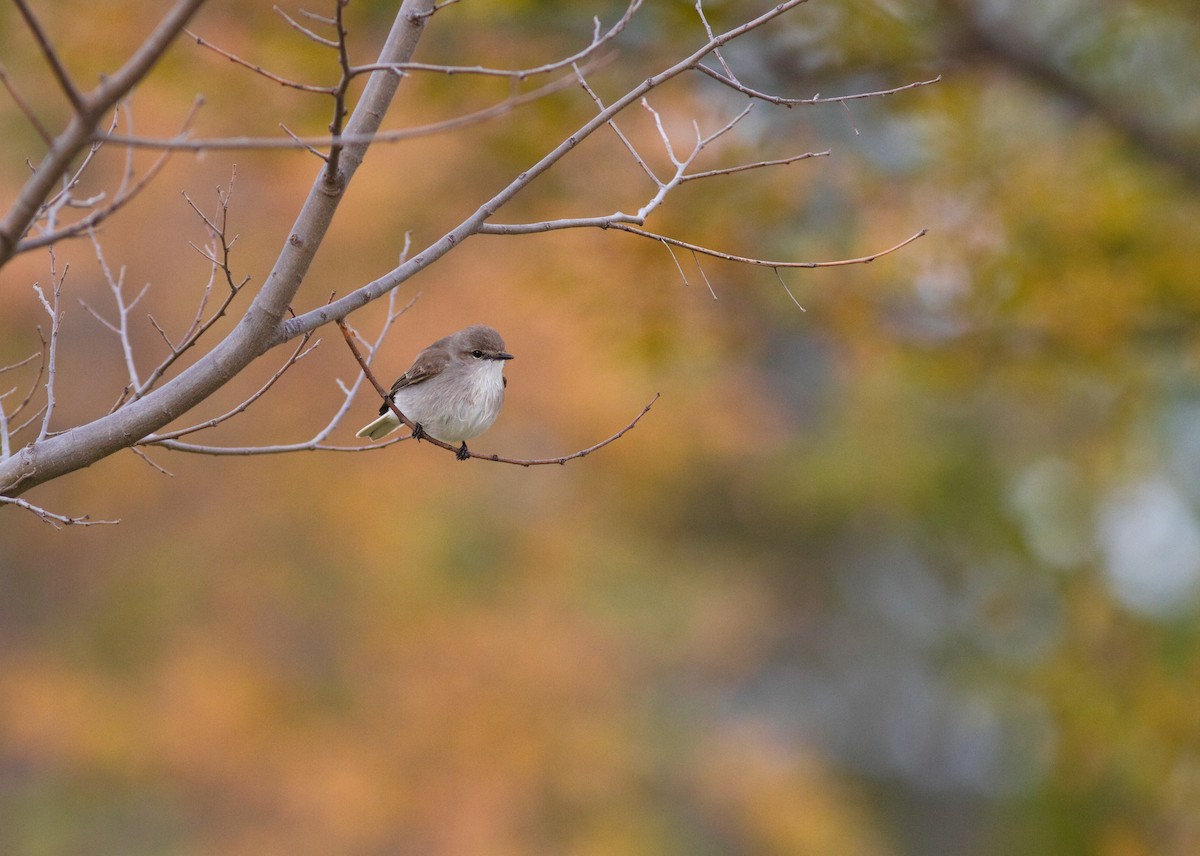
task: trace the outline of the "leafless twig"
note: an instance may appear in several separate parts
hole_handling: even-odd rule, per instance
[[[9,497],[0,495],[0,504],[6,504],[25,509],[56,529],[71,525],[89,526],[94,525],[117,525],[121,520],[93,520],[87,515],[73,517],[54,513],[18,497]]]
[[[14,427],[12,423],[32,401],[45,373],[48,356],[48,343],[39,325],[37,330],[41,344],[40,350],[20,361],[0,370],[0,374],[26,365],[34,360],[38,360],[38,369],[21,402],[9,410],[5,416],[6,424],[4,430],[4,436],[10,440],[18,435],[40,417],[44,411],[44,406],[35,410],[25,421]],[[0,454],[0,458],[7,457],[11,452],[11,445],[7,454]]]
[[[238,172],[234,166],[227,187],[217,189],[218,204],[215,215],[210,218],[184,193],[184,198],[192,209],[203,221],[210,236],[208,250],[193,246],[212,264],[209,278],[191,324],[178,341],[174,343],[152,315],[149,320],[167,344],[170,352],[149,374],[144,382],[135,385],[131,393],[133,399],[141,398],[152,388],[171,366],[223,317],[231,304],[249,280],[249,275],[236,282],[230,265],[231,251],[238,238],[228,236],[228,212]],[[212,314],[205,318],[206,307],[212,294],[218,271],[223,277],[228,288],[224,297]]]
[[[282,77],[267,70],[261,66],[246,60],[218,46],[192,31],[186,28],[182,31],[197,44],[227,59],[232,62],[284,87],[306,92],[329,95],[333,95],[336,87],[330,86],[323,86],[303,83]]]
[[[343,401],[325,425],[308,440],[295,443],[231,447],[180,442],[179,438],[217,425],[244,411],[267,391],[291,365],[311,351],[298,348],[289,359],[264,386],[238,406],[219,417],[179,430],[150,436],[141,441],[141,445],[153,445],[172,450],[207,455],[242,456],[273,454],[302,451],[366,451],[382,448],[408,438],[402,437],[371,446],[340,446],[326,443],[328,438],[348,413],[365,378],[361,372],[349,387],[339,380],[338,385],[343,395]],[[409,309],[420,297],[415,297],[399,310],[395,308],[397,291],[389,294],[388,311],[375,340],[369,343],[354,333],[367,352],[366,361],[371,363],[395,321]],[[408,250],[409,238],[406,234],[405,254]],[[301,342],[301,348],[308,341],[306,336]]]
[[[159,155],[141,177],[133,181],[132,147],[127,152],[126,166],[120,186],[109,203],[94,210],[79,220],[57,230],[44,232],[36,237],[24,239],[17,244],[15,252],[20,253],[50,245],[58,241],[77,236],[89,231],[110,217],[132,200],[156,178],[168,161],[171,151],[164,151]],[[202,103],[198,98],[182,125],[181,134],[189,129]],[[101,145],[98,141],[93,146],[86,161],[77,172],[70,186],[76,182],[90,159]]]
[[[220,415],[185,428],[163,433],[155,433],[139,442],[144,445],[159,444],[166,440],[173,440],[200,431],[212,428],[246,411],[250,406],[263,397],[286,372],[301,359],[307,355],[320,344],[320,339],[311,346],[307,347],[310,336],[301,337],[296,347],[284,362],[260,388],[232,409]]]
[[[60,325],[62,318],[60,307],[60,298],[61,288],[69,269],[69,265],[65,266],[60,276],[57,271],[55,254],[52,246],[49,253],[50,261],[51,297],[47,298],[45,293],[39,284],[35,283],[33,288],[44,310],[50,318],[50,332],[47,350],[46,377],[45,387],[46,395],[46,404],[42,419],[42,424],[37,436],[38,441],[46,438],[49,433],[49,425],[56,404],[55,391],[55,382]]]
[[[89,314],[118,337],[121,347],[129,382],[127,389],[137,391],[141,389],[142,384],[139,378],[129,333],[129,314],[146,293],[150,287],[148,282],[132,300],[126,301],[124,291],[125,267],[121,267],[115,277],[109,266],[94,230],[89,230],[94,252],[102,273],[112,293],[117,312],[116,321],[109,321],[81,298],[79,302]]]
[[[23,18],[33,34],[54,75],[74,109],[78,112],[84,112],[84,97],[74,83],[52,43],[25,0],[13,0]]]
[[[696,69],[723,84],[751,98],[786,107],[822,104],[844,104],[849,101],[865,99],[878,98],[941,82],[941,75],[925,80],[918,81],[888,89],[837,96],[822,96],[818,94],[807,98],[789,98],[765,93],[746,86],[730,76],[725,75],[702,64],[697,64]]]
[[[275,12],[288,23],[288,25],[315,43],[327,47],[338,49],[338,42],[334,40],[325,38],[320,36],[311,30],[305,27],[287,14],[286,12],[276,5],[272,7]],[[328,19],[320,18],[317,16],[309,15],[308,17],[328,23]]]
[[[19,0],[19,7],[34,31],[45,54],[54,67],[75,109],[75,116],[55,139],[40,163],[33,171],[0,221],[0,266],[7,262],[38,216],[51,190],[64,176],[78,155],[94,138],[98,120],[131,90],[158,61],[178,32],[204,0],[177,0],[153,31],[119,68],[104,77],[97,88],[82,96],[67,76],[56,53],[30,12],[24,0]]]
[[[282,150],[399,142],[446,133],[501,117],[520,107],[537,101],[571,86],[573,78],[563,78],[525,93],[510,96],[488,107],[445,120],[415,127],[363,134],[346,133],[335,135],[272,137],[239,137],[196,139],[142,137],[118,134],[96,136],[112,143],[139,148],[196,152],[212,150]]]
[[[4,67],[0,64],[0,81],[7,90],[17,107],[24,115],[36,132],[47,145],[53,145],[53,137],[41,122],[36,114],[17,90]]]
[[[643,0],[632,0],[621,17],[605,32],[598,17],[593,19],[593,35],[589,44],[574,54],[542,65],[520,69],[502,69],[483,66],[456,66],[425,63],[367,64],[352,67],[351,72],[356,75],[381,70],[390,70],[403,73],[416,71],[438,73],[449,75],[473,75],[511,78],[519,81],[565,69],[589,61],[606,45],[610,43],[623,31],[642,4]]]

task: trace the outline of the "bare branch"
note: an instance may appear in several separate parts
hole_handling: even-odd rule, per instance
[[[56,402],[54,390],[57,360],[57,350],[62,314],[60,310],[60,294],[62,286],[70,266],[64,267],[61,277],[57,274],[55,253],[51,247],[50,255],[51,298],[47,299],[42,288],[35,283],[33,288],[44,310],[50,316],[50,334],[49,338],[45,388],[46,392],[46,404],[37,440],[45,439],[49,433],[49,425]]]
[[[5,68],[0,64],[0,81],[7,90],[19,110],[23,113],[30,124],[47,145],[53,145],[53,139],[51,135],[16,89]]]
[[[917,81],[889,89],[838,96],[823,97],[818,94],[808,98],[788,98],[765,93],[746,86],[730,76],[726,76],[702,64],[697,64],[696,69],[723,84],[751,98],[790,108],[795,106],[840,103],[844,104],[848,101],[882,97],[941,82],[941,75],[925,80]]]
[[[195,41],[197,45],[205,48],[248,70],[282,86],[306,92],[330,95],[335,93],[335,87],[307,84],[281,77],[265,69],[215,45],[189,29],[185,28],[181,31]]]
[[[707,287],[714,302],[718,299],[717,295],[700,262],[696,250],[692,250],[693,260]]]
[[[249,280],[248,276],[239,282],[235,282],[230,263],[231,250],[237,238],[229,239],[227,233],[228,211],[237,176],[236,165],[232,170],[229,183],[225,189],[217,188],[218,206],[215,218],[209,218],[185,193],[184,198],[195,213],[201,218],[209,232],[213,251],[205,252],[197,248],[211,263],[210,275],[192,322],[177,344],[172,342],[166,333],[152,316],[149,320],[170,348],[170,353],[147,377],[145,381],[131,391],[134,401],[150,391],[169,368],[223,317],[231,304]],[[223,273],[228,289],[224,299],[212,314],[205,320],[204,314],[215,283],[217,270]]]
[[[349,411],[366,376],[361,371],[352,385],[347,386],[339,380],[338,385],[343,394],[343,401],[323,428],[307,441],[284,444],[249,446],[220,446],[186,443],[173,439],[188,431],[150,437],[143,442],[175,451],[216,456],[246,456],[280,454],[305,451],[366,452],[382,449],[411,438],[406,436],[395,437],[384,442],[363,446],[339,446],[325,442]],[[397,291],[389,293],[388,313],[374,342],[367,342],[351,328],[351,334],[362,343],[366,351],[366,363],[371,364],[394,322],[419,300],[419,294],[399,310],[395,309]],[[196,428],[211,427],[205,424]]]
[[[662,245],[666,248],[672,259],[683,281],[684,287],[689,287],[690,284],[674,250],[668,242],[662,241]]]
[[[727,168],[721,168],[698,173],[692,173],[680,177],[680,184],[690,181],[731,174],[773,166],[786,165],[802,160],[832,155],[830,150],[816,152],[809,152],[781,159],[760,161]]]
[[[310,149],[314,147],[354,146],[398,142],[446,133],[503,116],[518,108],[570,87],[572,78],[564,78],[525,93],[508,97],[488,107],[446,120],[410,128],[361,134],[348,133],[320,136],[291,136],[290,140],[278,137],[242,137],[197,139],[139,137],[119,134],[98,135],[97,139],[131,147],[178,151]]]
[[[17,418],[30,403],[41,384],[45,373],[48,354],[48,343],[39,326],[38,333],[41,343],[41,349],[30,357],[0,371],[6,371],[10,368],[15,368],[26,364],[34,359],[39,359],[38,370],[25,395],[21,402],[9,412],[10,436],[15,436],[34,421],[41,415],[41,408],[23,423],[15,428],[11,428],[11,420]]]
[[[86,515],[74,517],[53,513],[41,507],[19,498],[0,495],[0,504],[7,504],[27,510],[56,529],[71,525],[89,526],[94,525],[117,525],[121,520],[92,520]]]
[[[897,251],[926,235],[929,230],[923,229],[893,246],[871,254],[854,258],[819,262],[777,261],[742,256],[726,253],[657,234],[625,223],[611,223],[609,227],[665,243],[700,254],[729,261],[758,266],[777,268],[803,268],[807,269],[843,266],[858,264],[866,264]]]
[[[298,12],[301,16],[313,21],[323,24],[332,26],[336,23],[336,19],[331,17],[323,16],[308,10],[301,8]]]
[[[799,261],[776,261],[727,253],[658,234],[632,225],[630,215],[617,214],[590,218],[571,218],[523,224],[485,224],[478,230],[478,234],[505,235],[532,234],[571,228],[595,228],[619,230],[708,256],[734,262],[752,265],[776,268],[818,268],[870,263],[876,259],[895,252],[927,234],[928,229],[923,229],[892,247],[868,255],[847,259],[815,262]]]
[[[323,153],[313,146],[306,143],[297,135],[282,123],[278,127],[290,138],[301,147],[325,162],[329,162],[329,156]]]
[[[107,220],[145,189],[167,165],[171,152],[163,151],[137,181],[133,181],[133,149],[126,149],[126,171],[121,177],[121,184],[109,203],[65,227],[52,232],[44,232],[36,238],[28,238],[18,242],[15,253],[28,252],[89,231]],[[67,191],[74,185],[100,146],[100,143],[94,143],[83,163],[67,186]],[[204,101],[197,98],[185,119],[180,133],[186,133]]]
[[[141,445],[156,444],[166,440],[172,440],[196,432],[212,428],[244,412],[271,389],[286,371],[320,344],[320,339],[310,347],[306,347],[311,334],[301,338],[297,346],[285,361],[259,389],[235,407],[223,414],[185,428],[159,434],[151,434],[139,441]]]
[[[365,359],[368,365],[372,365],[387,335],[395,321],[409,310],[421,297],[419,293],[410,300],[399,310],[395,309],[397,291],[393,290],[388,296],[388,310],[383,323],[374,342],[366,342],[352,330],[367,351]],[[343,403],[333,415],[324,428],[317,432],[310,442],[314,444],[321,444],[333,432],[348,413],[365,379],[365,374],[360,372],[353,383],[348,387],[339,380],[338,385],[343,393]],[[410,243],[410,235],[406,234],[405,245],[401,255],[402,259],[406,257]]]
[[[481,66],[457,66],[422,63],[372,64],[351,67],[352,74],[383,70],[390,70],[403,73],[415,71],[439,73],[449,75],[471,75],[505,77],[521,80],[558,71],[588,61],[604,46],[612,41],[623,31],[642,4],[643,0],[632,0],[621,17],[605,32],[600,32],[600,23],[596,21],[591,42],[584,48],[570,56],[538,66],[520,69],[503,69]]]
[[[294,29],[312,41],[320,45],[337,49],[339,44],[336,41],[322,37],[299,23],[292,18],[282,9],[277,5],[272,7],[274,11],[278,14]]]
[[[0,374],[19,368],[32,362],[41,356],[41,352],[35,352],[27,357],[14,363],[10,364],[6,366],[0,367]]]
[[[240,320],[212,350],[157,387],[154,382],[222,314],[240,286],[232,274],[228,256],[235,239],[226,236],[227,199],[220,195],[217,215],[203,218],[211,240],[201,251],[211,264],[209,283],[195,321],[177,346],[151,318],[172,352],[115,412],[56,435],[46,430],[53,404],[49,401],[38,442],[25,446],[0,465],[3,492],[16,496],[37,485],[87,465],[133,443],[210,454],[264,454],[279,451],[351,448],[328,445],[323,441],[346,412],[363,378],[372,383],[381,397],[388,400],[343,319],[354,310],[387,294],[392,319],[396,287],[476,234],[517,234],[583,226],[613,228],[657,241],[668,249],[681,273],[675,247],[692,253],[711,292],[713,287],[699,263],[701,255],[773,267],[820,267],[869,261],[904,246],[919,235],[883,252],[858,259],[829,262],[778,262],[735,256],[642,229],[646,215],[661,203],[669,191],[686,181],[792,162],[814,154],[690,173],[702,150],[730,131],[746,115],[745,111],[706,137],[694,122],[695,138],[690,149],[675,151],[660,117],[654,118],[675,173],[658,180],[629,146],[658,191],[638,213],[510,225],[491,223],[498,211],[594,132],[613,123],[617,115],[675,77],[699,69],[711,54],[726,73],[706,71],[725,85],[740,85],[720,54],[724,45],[802,4],[806,0],[784,0],[756,17],[722,33],[714,33],[697,4],[708,38],[689,56],[639,83],[606,107],[589,91],[599,110],[575,131],[442,236],[380,278],[318,308],[289,318],[295,300],[345,191],[370,143],[421,136],[457,128],[501,114],[583,77],[576,62],[608,37],[597,22],[589,48],[554,65],[523,70],[535,74],[572,66],[576,75],[469,115],[422,127],[380,133],[379,127],[430,15],[443,6],[432,0],[404,0],[375,67],[351,67],[340,4],[334,17],[305,16],[306,21],[337,28],[337,39],[324,38],[281,12],[282,18],[302,34],[337,50],[343,78],[331,93],[335,101],[329,136],[313,140],[297,136],[261,141],[245,138],[210,141],[175,138],[164,142],[96,132],[97,105],[115,90],[109,79],[85,99],[89,113],[77,115],[51,148],[74,147],[62,164],[71,163],[89,139],[170,150],[200,150],[216,148],[331,148],[330,154],[314,181],[267,278]],[[362,371],[362,379],[340,386],[344,399],[328,424],[311,440],[300,444],[218,449],[180,441],[182,436],[231,418],[251,406],[308,350],[308,339],[319,325],[336,320]],[[154,434],[206,399],[272,347],[299,338],[294,352],[259,391],[219,418],[177,431]],[[31,179],[0,226],[0,265],[33,221],[22,213],[22,204],[37,187]],[[472,456],[519,466],[561,464],[606,446],[630,431],[657,401],[657,395],[621,431],[587,449],[557,458],[524,460],[477,454]],[[346,79],[369,68],[375,69],[349,120],[342,125]],[[164,49],[175,30],[159,41],[153,36],[120,72],[125,83],[147,53]],[[208,300],[219,276],[229,285],[229,296],[213,318],[206,321]],[[200,0],[180,0],[170,18],[180,27]],[[59,170],[37,199],[41,201],[69,169],[50,156],[43,163]],[[52,396],[54,330],[48,352],[48,393]],[[47,231],[52,231],[58,208],[47,209]],[[127,314],[132,303],[119,296],[117,312]],[[78,204],[66,193],[61,204]],[[626,18],[642,1],[632,0]],[[120,331],[123,323],[119,316],[111,325]]]
[[[774,272],[781,285],[794,304],[803,312],[807,310],[803,307],[799,302],[788,286],[777,268],[773,268],[773,272]]]
[[[691,54],[663,71],[644,80],[580,127],[530,168],[522,172],[498,193],[481,205],[458,225],[394,270],[329,305],[318,307],[283,323],[281,339],[286,340],[327,323],[342,318],[392,289],[458,246],[471,235],[483,233],[502,234],[507,232],[486,230],[484,226],[491,217],[538,177],[562,159],[580,143],[630,105],[638,102],[645,94],[695,67],[712,51],[803,4],[807,0],[785,0],[758,16],[711,39]],[[622,215],[627,223],[634,218]],[[591,225],[602,225],[599,218]],[[547,231],[542,227],[533,231]]]
[[[655,173],[644,160],[631,142],[617,126],[614,118],[609,118],[607,123],[644,173],[648,176],[655,185],[661,187],[662,183]],[[602,100],[589,84],[582,70],[577,65],[572,67],[580,85],[596,104],[602,114],[607,108]]]
[[[8,420],[3,401],[6,397],[17,390],[13,389],[0,395],[0,459],[8,458],[11,454],[10,438]]]
[[[347,42],[347,32],[344,20],[344,9],[348,0],[335,0],[335,27],[337,35],[337,47],[338,59],[341,75],[333,94],[333,115],[328,125],[328,130],[333,138],[341,135],[347,114],[346,101],[348,90],[354,76],[350,66]],[[326,186],[336,189],[339,184],[339,165],[344,146],[340,144],[332,144],[328,155],[324,172]]]
[[[707,35],[711,41],[714,37],[714,32],[704,12],[702,0],[696,0],[694,7],[695,8]],[[714,49],[713,53],[729,78],[735,80],[737,80],[718,47],[718,49]]]
[[[102,273],[112,293],[117,310],[117,320],[115,324],[105,319],[84,301],[79,301],[101,324],[117,335],[120,342],[131,390],[139,390],[141,386],[129,333],[128,317],[130,312],[142,298],[150,287],[148,282],[131,302],[126,303],[123,292],[125,269],[122,265],[117,276],[113,276],[94,230],[89,230],[94,252]]]
[[[355,453],[370,452],[412,439],[408,436],[402,436],[372,445],[360,446],[343,446],[307,441],[288,444],[281,444],[262,446],[220,446],[189,443],[177,440],[164,440],[154,443],[158,447],[178,452],[213,456],[248,457],[262,455],[291,454],[301,452],[344,452]]]
[[[77,113],[85,112],[84,97],[75,85],[53,45],[25,0],[13,0],[34,36],[53,73],[71,104]]]
[[[132,452],[140,459],[153,469],[162,474],[173,478],[174,474],[151,459],[147,453],[142,449],[135,445],[130,447],[130,451]]]

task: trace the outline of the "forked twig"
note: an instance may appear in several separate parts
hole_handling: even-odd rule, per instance
[[[114,525],[120,523],[120,520],[93,520],[87,515],[75,517],[54,513],[18,497],[9,497],[0,495],[0,504],[6,504],[25,509],[56,529],[72,525],[86,526],[99,525]]]
[[[519,81],[569,68],[589,60],[597,54],[601,48],[611,42],[623,31],[642,4],[644,0],[631,0],[622,16],[606,31],[601,32],[601,23],[598,18],[594,18],[592,40],[586,47],[567,57],[537,66],[520,69],[504,69],[481,66],[458,66],[411,62],[392,64],[367,64],[351,67],[354,75],[381,70],[388,70],[404,73],[415,71],[437,73],[449,75],[473,75],[510,78]]]
[[[232,62],[284,87],[306,92],[329,95],[333,95],[336,87],[306,84],[277,75],[218,46],[189,29],[185,28],[181,31],[195,41],[197,45],[205,48],[227,59]]]
[[[220,415],[188,427],[168,432],[152,434],[140,442],[145,445],[159,444],[166,440],[173,440],[192,433],[212,428],[244,412],[271,389],[278,380],[299,360],[306,356],[320,344],[320,339],[310,347],[306,347],[312,334],[301,337],[297,346],[285,361],[259,389],[232,409]]]
[[[202,139],[156,138],[117,134],[97,134],[95,138],[130,147],[178,151],[303,149],[351,145],[401,142],[449,132],[494,119],[507,114],[518,108],[570,87],[573,81],[572,77],[565,77],[524,93],[508,97],[490,106],[452,118],[424,125],[369,134],[350,134],[278,137],[238,137]]]

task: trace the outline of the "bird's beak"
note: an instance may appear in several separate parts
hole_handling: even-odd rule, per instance
[[[510,354],[506,352],[498,352],[494,358],[501,360],[509,360],[514,359],[514,355]]]

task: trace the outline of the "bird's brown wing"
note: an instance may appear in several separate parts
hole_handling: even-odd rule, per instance
[[[428,349],[420,355],[411,367],[395,381],[389,392],[389,399],[402,389],[421,383],[438,374],[444,369],[450,358],[449,352],[440,349],[436,350]],[[381,415],[388,412],[390,408],[384,402],[379,411]]]

